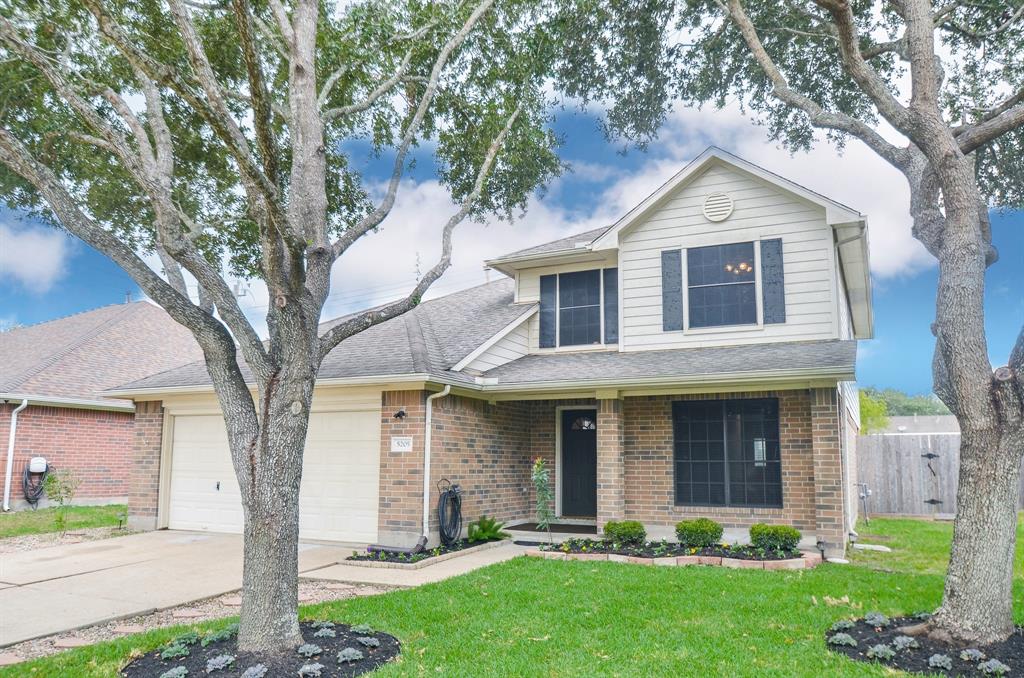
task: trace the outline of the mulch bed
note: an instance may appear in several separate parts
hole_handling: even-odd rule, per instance
[[[229,627],[228,632],[201,637],[195,634],[188,634],[132,662],[120,674],[127,678],[161,678],[180,666],[188,670],[181,675],[196,678],[200,676],[273,678],[279,676],[319,676],[323,678],[335,678],[357,676],[374,670],[398,655],[400,651],[400,642],[389,634],[341,624],[327,626],[336,636],[314,636],[318,632],[323,632],[325,622],[302,622],[300,626],[307,645],[315,645],[320,650],[307,657],[295,652],[286,654],[263,655],[237,652],[235,635],[237,628]],[[160,654],[168,647],[176,644],[189,650],[187,656],[162,660]],[[225,669],[209,671],[209,660],[226,655],[234,659]],[[346,649],[360,652],[362,658],[339,662],[339,653]],[[302,668],[318,664],[319,674],[308,668],[306,674],[299,673]],[[267,670],[261,673],[257,668],[259,664]],[[373,639],[379,644],[373,647]]]
[[[743,560],[782,560],[800,558],[804,555],[798,551],[769,551],[758,549],[750,545],[718,546],[703,548],[686,547],[674,542],[663,541],[647,542],[641,546],[632,546],[614,543],[608,540],[578,539],[570,539],[558,544],[541,544],[540,549],[544,551],[554,551],[568,553],[587,553],[612,554],[650,558],[685,556],[691,555],[729,558]]]
[[[825,635],[827,646],[833,651],[844,654],[855,660],[875,663],[908,672],[952,676],[996,676],[1000,673],[986,673],[985,668],[993,668],[992,664],[985,665],[993,659],[1008,667],[1008,672],[1000,675],[1013,676],[1024,676],[1024,629],[1018,627],[1006,642],[968,649],[982,652],[982,657],[976,655],[972,658],[960,657],[965,648],[955,647],[924,637],[914,637],[917,647],[898,649],[901,628],[918,623],[927,617],[926,613],[912,617],[892,618],[885,625],[875,626],[862,619],[854,621],[852,628],[829,630]],[[873,658],[868,656],[869,650],[879,645],[883,645],[895,650],[895,656],[890,659]],[[856,646],[838,645],[828,641],[837,633],[846,633],[856,642]],[[950,660],[951,668],[941,668],[928,662],[934,655],[942,655]]]
[[[483,545],[484,541],[471,542],[466,539],[461,539],[449,546],[440,546],[414,554],[378,552],[355,553],[345,559],[351,561],[367,561],[411,564],[439,556]]]

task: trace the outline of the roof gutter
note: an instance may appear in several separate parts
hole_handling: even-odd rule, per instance
[[[70,408],[77,409],[87,409],[132,412],[136,409],[132,403],[120,403],[113,400],[103,399],[72,398],[57,396],[23,394],[19,393],[0,393],[0,400],[26,400],[32,405]]]
[[[12,410],[10,423],[4,487],[3,502],[3,511],[6,512],[10,510],[10,500],[11,478],[13,471],[13,465],[14,451],[16,436],[18,414],[26,408],[29,404],[29,399],[22,399],[21,405]]]
[[[432,405],[434,400],[447,396],[451,391],[451,385],[447,383],[441,391],[427,396],[425,404],[424,465],[423,480],[423,508],[422,512],[423,536],[429,543],[430,533],[429,521],[430,499],[430,474],[432,419]]]

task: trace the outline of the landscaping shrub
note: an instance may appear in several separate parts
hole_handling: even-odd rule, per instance
[[[723,533],[723,527],[715,521],[707,518],[699,518],[691,520],[685,520],[676,524],[675,530],[679,543],[685,546],[699,548],[710,547],[719,543]]]
[[[793,527],[784,525],[772,525],[760,523],[752,525],[749,530],[752,546],[768,551],[791,551],[795,550],[801,538],[801,533]]]
[[[471,542],[481,542],[498,541],[506,538],[510,536],[508,533],[503,531],[504,523],[500,522],[483,514],[477,521],[473,522],[468,525],[468,540]]]
[[[642,545],[646,538],[646,530],[640,522],[636,521],[610,521],[605,524],[604,529],[604,534],[607,539],[617,543],[629,545]]]

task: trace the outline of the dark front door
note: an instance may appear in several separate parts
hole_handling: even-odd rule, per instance
[[[563,410],[561,418],[562,473],[562,515],[570,517],[596,517],[596,411],[592,409]]]

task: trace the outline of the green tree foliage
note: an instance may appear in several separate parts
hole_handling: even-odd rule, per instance
[[[880,389],[873,387],[862,388],[861,393],[874,400],[884,402],[886,409],[886,413],[890,416],[908,416],[917,415],[921,416],[946,415],[950,414],[949,409],[934,394],[916,394],[912,395],[893,388]],[[862,410],[864,402],[862,398]]]
[[[874,396],[865,389],[859,390],[859,400],[861,424],[861,434],[867,434],[877,432],[885,429],[888,425],[888,415],[886,402],[882,399]]]

